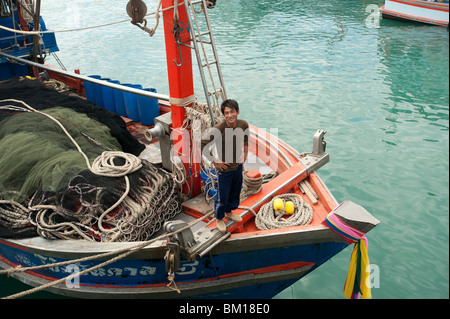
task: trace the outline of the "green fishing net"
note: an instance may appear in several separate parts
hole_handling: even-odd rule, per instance
[[[14,200],[22,200],[29,197],[39,188],[44,191],[51,191],[55,192],[63,188],[81,171],[88,168],[86,162],[69,138],[55,122],[41,114],[30,112],[24,112],[13,115],[2,121],[0,128],[0,172],[1,170],[0,188],[5,193],[11,194]],[[55,107],[43,111],[59,120],[89,158],[90,163],[105,150],[121,150],[120,144],[109,134],[109,128],[91,119],[84,114],[79,113],[67,108]]]
[[[112,136],[111,128],[84,114],[67,107],[51,107],[40,110],[56,119],[66,130],[68,134],[54,121],[43,114],[31,111],[20,103],[2,100],[0,111],[0,237],[13,238],[24,238],[38,235],[51,239],[80,239],[92,241],[146,241],[162,227],[163,223],[182,211],[180,203],[178,188],[173,175],[144,160],[139,160],[133,154],[121,152],[120,135]],[[108,163],[117,168],[123,167],[130,158],[138,163],[137,169],[125,175],[109,176],[90,168],[80,150],[87,156],[90,166],[104,152],[119,151],[121,155],[111,157]],[[73,138],[79,146],[80,151],[69,137]],[[108,111],[95,109],[98,114]]]

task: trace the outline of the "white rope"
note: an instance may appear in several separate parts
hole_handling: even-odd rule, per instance
[[[209,171],[214,167],[212,163],[207,163],[207,159],[201,155],[201,139],[207,129],[211,128],[211,118],[209,114],[209,110],[208,105],[197,100],[195,100],[190,107],[186,107],[186,117],[183,123],[182,128],[191,128],[192,143],[191,162],[202,161],[201,172],[208,175]],[[223,120],[223,116],[219,108],[213,105],[213,113],[215,120],[217,123]],[[208,195],[206,191],[206,199],[209,200]],[[214,189],[214,184],[210,186]]]
[[[91,169],[92,172],[98,175],[110,177],[120,177],[125,176],[134,172],[140,169],[142,165],[141,159],[131,154],[118,151],[106,151],[96,158],[92,164]],[[125,164],[118,166],[114,163],[114,159],[118,159],[116,158],[121,158],[125,160]]]
[[[178,156],[172,156],[174,157],[170,157],[170,159],[172,163],[172,172],[175,176],[175,181],[179,184],[181,185],[185,183],[187,179],[187,176],[185,168],[183,163],[180,157]]]
[[[47,33],[61,33],[68,32],[81,31],[98,28],[109,26],[126,22],[130,22],[132,20],[131,18],[127,18],[127,19],[117,21],[104,24],[91,26],[80,28],[61,30],[34,31],[27,31],[14,29],[3,26],[0,25],[0,29],[2,29],[10,32],[22,34],[27,35],[39,35]],[[148,17],[154,15],[159,15],[160,13],[174,8],[174,6],[173,6],[163,9],[159,9],[154,12],[148,14],[144,17]],[[185,4],[181,3],[177,6]],[[154,29],[155,29],[157,25],[156,25]]]
[[[306,225],[310,223],[313,216],[313,212],[311,206],[302,199],[300,195],[292,193],[289,193],[276,196],[269,202],[263,205],[256,216],[255,221],[257,228],[263,230],[295,226]],[[295,209],[293,215],[287,215],[284,209],[276,213],[273,207],[273,201],[278,198],[293,201]]]
[[[195,102],[196,102],[196,94],[194,94],[190,96],[185,98],[177,98],[169,97],[169,103],[172,105],[180,106],[181,107],[185,107]]]
[[[51,30],[43,31],[26,31],[14,29],[3,26],[0,25],[0,29],[2,29],[10,32],[22,34],[27,35],[39,35],[47,33],[62,33],[67,32],[80,31],[109,26],[122,23],[131,21],[131,19],[124,19],[126,20],[122,20],[114,22],[98,25],[80,28],[72,29],[61,30],[49,31]]]

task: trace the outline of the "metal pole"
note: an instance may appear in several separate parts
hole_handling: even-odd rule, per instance
[[[40,15],[41,1],[37,0],[36,4],[36,8],[34,18],[34,31],[39,31],[40,29]],[[38,48],[40,49],[39,40],[40,35],[36,34],[33,37],[33,61],[37,62],[37,58]]]

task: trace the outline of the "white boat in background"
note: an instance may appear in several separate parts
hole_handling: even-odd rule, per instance
[[[442,26],[448,26],[449,22],[449,1],[423,0],[386,0],[385,5],[381,7],[382,17],[388,19],[404,21],[412,21]]]

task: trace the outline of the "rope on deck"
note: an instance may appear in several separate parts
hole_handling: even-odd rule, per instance
[[[255,221],[257,228],[262,230],[279,228],[306,225],[311,222],[313,215],[313,211],[310,205],[304,201],[300,195],[293,193],[289,193],[276,196],[269,202],[263,205],[256,216]],[[285,209],[276,212],[272,203],[278,198],[285,200],[293,201],[295,207],[293,215],[286,215]]]

